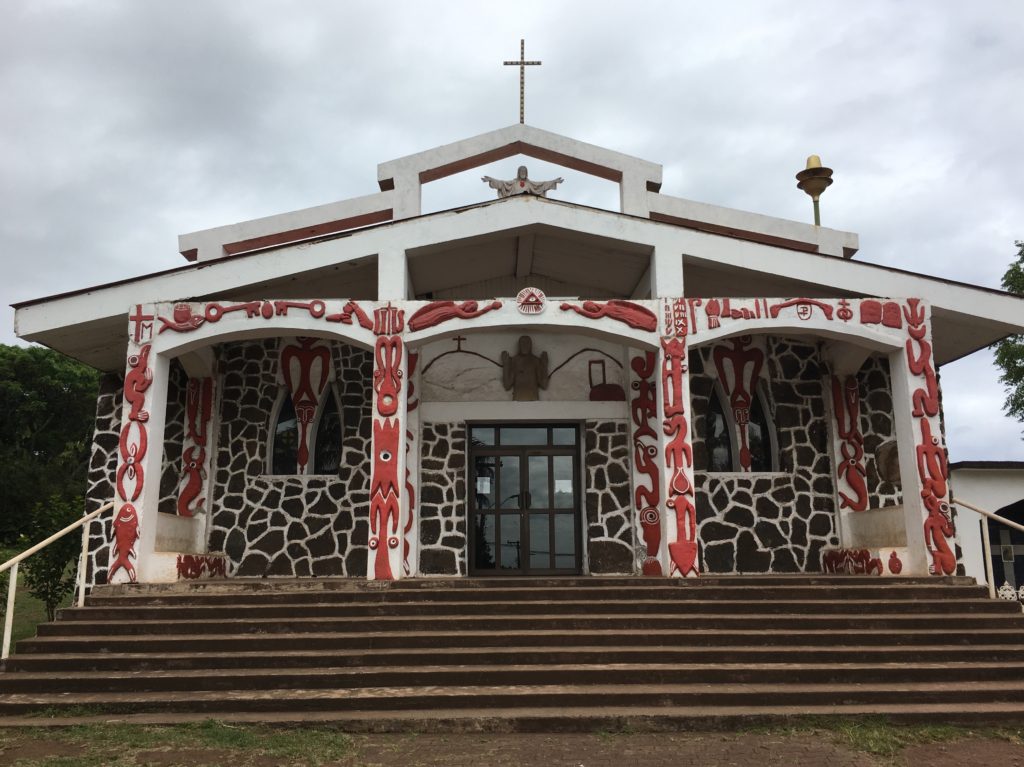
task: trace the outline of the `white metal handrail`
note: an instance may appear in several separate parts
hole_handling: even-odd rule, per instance
[[[979,514],[983,517],[983,547],[987,578],[990,598],[995,599],[996,595],[988,523],[991,518],[1007,527],[1024,532],[1024,525],[1006,519],[994,513],[981,508],[962,500],[953,500],[954,505],[962,506]]]
[[[82,536],[82,548],[76,578],[78,594],[76,604],[80,607],[84,605],[85,587],[88,553],[88,528],[83,526],[104,512],[113,508],[114,503],[110,502],[82,517],[51,536],[0,565],[0,574],[10,569],[2,648],[0,655],[0,661],[9,658],[18,575],[18,567],[21,562],[79,527],[83,527]]]

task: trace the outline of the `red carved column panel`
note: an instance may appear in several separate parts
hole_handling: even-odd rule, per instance
[[[403,542],[408,532],[403,524],[403,515],[408,522],[408,504],[401,499],[409,490],[409,478],[406,472],[406,428],[408,355],[401,334],[404,329],[404,312],[389,305],[374,310],[374,331],[377,336],[374,350],[373,395],[372,467],[370,495],[367,577],[372,580],[392,580],[403,576],[407,551]]]
[[[756,347],[750,347],[752,340],[750,336],[742,336],[728,340],[729,346],[721,345],[714,348],[712,354],[719,380],[729,401],[737,428],[740,446],[739,461],[742,472],[752,471],[752,458],[748,443],[748,428],[750,413],[756,394],[756,387],[764,361],[764,353]]]
[[[957,570],[955,526],[951,507],[947,455],[941,428],[938,379],[932,351],[930,307],[919,299],[907,299],[903,306],[907,335],[902,352],[890,356],[890,367],[892,371],[894,411],[899,450],[910,564],[910,574],[927,567],[929,573],[937,575],[953,575]],[[927,556],[922,564],[918,560],[922,552]]]
[[[300,474],[307,473],[311,450],[311,429],[322,397],[329,381],[331,366],[331,356],[329,347],[321,343],[316,338],[297,338],[297,344],[286,345],[281,349],[280,367],[295,410],[298,426],[297,469]]]
[[[210,377],[188,379],[186,398],[185,426],[182,444],[181,475],[178,491],[177,512],[179,516],[191,517],[206,510],[208,478],[211,473],[213,450],[211,442],[215,388],[215,379]]]
[[[153,307],[137,306],[129,321],[126,370],[118,449],[118,464],[115,476],[114,509],[110,534],[111,546],[106,581],[110,583],[137,582],[145,560],[154,547],[167,394],[168,360],[156,354],[153,349],[153,314],[142,311]]]
[[[693,576],[699,575],[697,528],[689,415],[690,402],[687,357],[687,336],[688,324],[683,299],[664,299],[664,324],[659,356],[661,393],[659,410],[662,421],[661,446],[663,461],[664,529],[670,563],[668,575]]]
[[[659,576],[664,574],[660,557],[662,538],[661,492],[663,467],[660,450],[661,441],[658,432],[658,356],[656,352],[630,350],[630,406],[633,453],[632,473],[635,528],[642,545],[643,558],[640,568],[644,576]]]
[[[865,511],[868,507],[867,474],[864,462],[863,436],[860,430],[860,401],[858,380],[855,375],[837,376],[832,374],[830,382],[834,436],[834,443],[837,489],[840,510]]]

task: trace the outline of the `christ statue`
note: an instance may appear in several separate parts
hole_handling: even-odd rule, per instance
[[[545,197],[547,192],[556,188],[558,184],[563,183],[564,179],[560,177],[554,180],[541,182],[536,182],[529,179],[526,166],[519,166],[516,178],[506,181],[487,176],[481,178],[492,188],[497,190],[499,199],[516,195],[529,194]]]

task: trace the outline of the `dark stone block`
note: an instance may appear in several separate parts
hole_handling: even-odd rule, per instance
[[[733,544],[731,543],[724,543],[705,545],[703,551],[703,555],[705,568],[708,573],[730,573],[735,571],[735,552]]]
[[[703,524],[700,528],[700,540],[708,543],[713,542],[731,541],[737,536],[737,529],[730,525],[723,524],[715,520],[711,520]]]
[[[286,554],[282,553],[274,558],[266,571],[266,576],[292,576],[295,574],[292,562]]]
[[[259,552],[250,552],[239,564],[234,574],[238,576],[259,577],[265,575],[269,566],[269,559],[263,554]]]
[[[346,574],[350,577],[365,577],[367,570],[367,550],[364,544],[350,547],[345,557],[345,568]]]
[[[793,428],[801,425],[800,409],[795,406],[788,404],[781,404],[777,406],[775,414],[775,421],[777,428]]]
[[[294,573],[296,577],[311,577],[313,573],[309,559],[306,557],[296,560],[293,565]]]
[[[420,570],[423,574],[436,575],[454,575],[458,572],[455,552],[446,550],[432,549],[421,549],[420,556]]]
[[[771,552],[759,550],[756,540],[750,531],[742,531],[737,539],[736,550],[736,567],[739,572],[761,573],[768,572],[771,562]]]
[[[465,541],[463,536],[450,534],[444,536],[441,540],[441,545],[448,548],[459,550],[465,547]]]
[[[765,521],[758,521],[755,527],[754,531],[763,548],[777,548],[785,546],[787,542],[777,526]]]
[[[714,511],[719,512],[729,507],[730,501],[729,496],[724,487],[720,483],[717,488],[711,495],[711,506]]]
[[[824,475],[816,478],[812,485],[814,492],[821,494],[826,494],[831,495],[833,491],[833,483],[830,475]]]
[[[606,518],[605,525],[609,537],[614,538],[618,538],[620,533],[627,525],[627,523],[625,515],[619,514],[615,514]]]
[[[423,504],[438,504],[443,503],[444,499],[439,485],[443,480],[440,478],[436,478],[430,475],[424,475],[420,490],[421,494],[420,499]]]
[[[740,528],[748,529],[754,526],[755,521],[753,512],[748,508],[740,506],[733,506],[725,513],[724,518],[725,522]]]
[[[777,519],[780,515],[780,509],[777,503],[771,498],[764,495],[759,495],[755,502],[755,509],[758,517],[768,519]]]
[[[465,454],[464,450],[453,451],[448,458],[448,468],[453,471],[462,470],[465,466]]]
[[[252,544],[252,548],[263,552],[271,556],[275,556],[282,552],[285,546],[285,542],[283,530],[276,529],[270,531],[260,539]]]
[[[314,557],[319,558],[331,555],[336,554],[338,549],[337,544],[337,539],[332,530],[329,529],[324,532],[312,538],[306,543],[309,553]]]
[[[245,537],[241,530],[235,527],[230,533],[227,538],[224,548],[225,553],[233,560],[240,560],[246,548],[246,542]]]
[[[752,507],[753,503],[753,499],[750,492],[744,489],[738,489],[733,493],[732,502],[732,506],[740,506],[748,508]],[[746,478],[737,482],[738,485],[742,484],[745,485],[750,481]]]
[[[790,549],[780,549],[774,552],[774,556],[772,564],[772,572],[779,573],[792,573],[801,572],[793,553]]]
[[[610,463],[607,468],[609,482],[616,485],[624,484],[628,483],[630,478],[625,469],[620,463]]]
[[[810,523],[809,527],[811,535],[821,537],[827,537],[832,534],[833,530],[832,515],[821,513],[815,513],[810,518]]]
[[[422,545],[429,546],[437,543],[440,538],[442,530],[440,520],[434,519],[423,519],[420,525],[420,541]]]
[[[810,516],[812,510],[809,496],[805,495],[800,495],[797,499],[795,506],[795,511],[801,518],[806,519]]]
[[[250,521],[245,528],[245,536],[250,541],[254,541],[266,533],[269,528],[269,526],[266,520],[262,520],[254,522]]]
[[[292,560],[296,560],[307,555],[308,551],[303,543],[289,543],[285,550]]]
[[[786,505],[792,503],[796,497],[793,487],[788,485],[784,485],[777,488],[772,492],[772,499],[778,504]],[[806,479],[803,484],[807,484]]]
[[[599,540],[600,541],[591,541],[588,548],[590,569],[593,574],[627,574],[633,572],[633,556],[631,550],[625,545],[619,542]]]
[[[332,556],[327,558],[316,560],[313,565],[312,575],[320,577],[341,576],[345,574],[345,566],[344,559],[339,556]]]
[[[791,527],[790,540],[792,545],[798,547],[806,547],[808,542],[807,533],[807,526],[805,521],[797,517],[791,518]]]

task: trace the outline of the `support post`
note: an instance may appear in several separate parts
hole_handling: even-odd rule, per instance
[[[2,650],[0,653],[0,660],[6,660],[9,656],[12,636],[13,622],[18,577],[19,563],[15,563],[9,570],[9,580],[5,614]]]
[[[377,257],[378,279],[378,299],[382,301],[405,301],[408,297],[409,274],[407,266],[405,250],[399,249],[389,249],[380,251]]]
[[[111,530],[112,536],[107,583],[147,581],[152,575],[150,561],[155,550],[157,519],[169,372],[169,358],[152,352],[152,326],[147,332],[136,333],[130,328],[119,444],[119,458],[115,481],[115,507]]]
[[[650,274],[651,278],[651,298],[664,298],[680,296],[684,295],[684,289],[682,258],[681,248],[670,240],[666,239],[655,245],[651,258]]]
[[[374,331],[376,335],[373,370],[373,393],[372,469],[370,493],[367,580],[393,580],[402,577],[404,552],[403,538],[409,511],[404,492],[406,480],[406,453],[408,354],[402,335],[404,328],[404,312],[389,305],[374,310]]]
[[[697,528],[690,423],[690,400],[687,357],[687,339],[688,329],[685,299],[662,299],[661,335],[659,356],[660,390],[658,414],[661,421],[660,450],[663,461],[663,494],[664,502],[662,518],[663,546],[660,558],[666,565],[665,574],[686,577],[699,575]]]
[[[889,355],[892,383],[893,403],[899,458],[908,551],[907,574],[953,575],[957,570],[955,529],[949,500],[948,463],[940,421],[940,396],[932,352],[930,307],[920,299],[906,299],[903,311],[907,332],[904,348]]]

